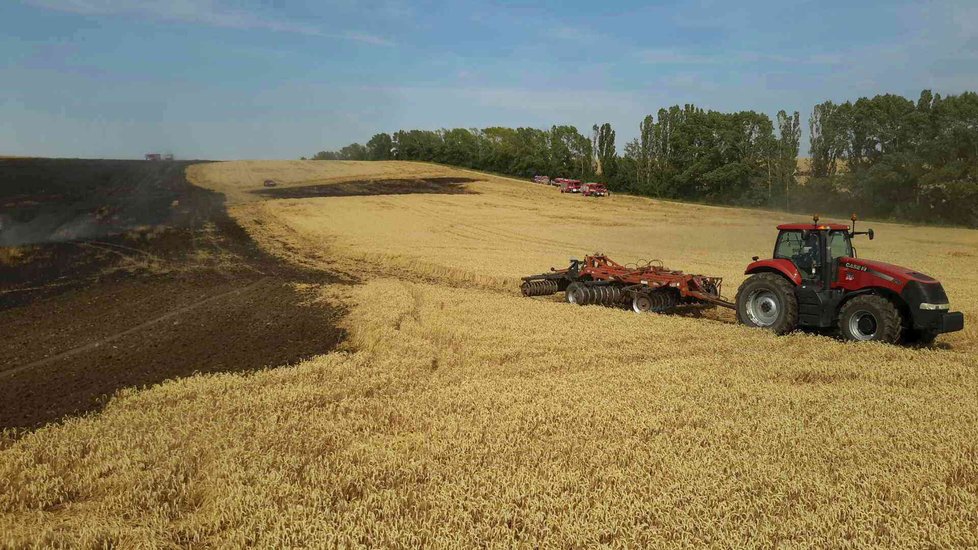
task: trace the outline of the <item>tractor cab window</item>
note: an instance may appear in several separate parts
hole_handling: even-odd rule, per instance
[[[799,254],[803,245],[802,231],[782,231],[779,236],[776,247],[775,256],[777,258],[791,259],[795,256]]]
[[[829,235],[828,247],[831,261],[843,257],[854,257],[849,235],[846,231],[831,231]]]
[[[821,264],[820,251],[818,240],[818,235],[816,231],[789,230],[780,232],[775,251],[775,258],[781,258],[791,260],[798,269],[803,279],[816,279],[816,267]]]

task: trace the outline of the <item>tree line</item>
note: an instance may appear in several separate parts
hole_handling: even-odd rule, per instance
[[[685,105],[662,109],[639,122],[639,135],[617,150],[615,131],[609,123],[593,126],[587,134],[567,125],[547,129],[494,127],[479,129],[408,130],[376,134],[364,145],[355,142],[337,151],[321,151],[311,158],[326,160],[409,160],[435,162],[525,178],[540,175],[602,181],[613,191],[660,198],[844,215],[854,210],[866,216],[935,223],[950,223],[978,227],[978,93],[942,97],[925,89],[916,102],[890,93],[839,104],[828,101],[815,106],[809,118],[810,148],[806,166],[798,161],[802,127],[798,112],[779,111],[774,119],[754,111],[726,113]]]

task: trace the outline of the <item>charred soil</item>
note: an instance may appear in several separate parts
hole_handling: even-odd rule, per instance
[[[148,385],[199,372],[244,372],[291,363],[332,350],[344,337],[336,323],[342,311],[327,304],[308,304],[295,283],[344,283],[331,273],[297,268],[261,251],[226,212],[223,195],[196,187],[184,180],[184,163],[20,159],[0,161],[0,244],[0,285],[0,428],[29,429],[100,408],[115,391],[127,387]],[[36,175],[36,186],[29,185],[31,171]]]
[[[291,199],[322,197],[338,197],[413,194],[478,194],[467,188],[464,184],[479,181],[471,178],[453,177],[429,177],[427,178],[401,179],[379,179],[351,181],[318,185],[267,188],[254,191],[254,193],[270,198]]]

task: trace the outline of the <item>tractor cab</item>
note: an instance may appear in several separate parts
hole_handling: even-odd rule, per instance
[[[787,260],[791,262],[803,282],[817,287],[828,288],[832,286],[840,259],[855,257],[848,225],[837,224],[786,224],[778,226],[779,232],[774,251],[773,258]]]

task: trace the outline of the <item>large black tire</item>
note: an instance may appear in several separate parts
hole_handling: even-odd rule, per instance
[[[854,297],[844,304],[839,313],[837,326],[841,337],[849,341],[876,341],[886,343],[895,343],[899,340],[902,329],[902,321],[900,313],[894,304],[888,299],[882,296],[873,294],[867,294]]]
[[[751,276],[740,285],[736,297],[737,321],[748,326],[766,329],[780,335],[789,333],[798,326],[798,306],[793,284],[781,275],[770,273],[759,273]]]

